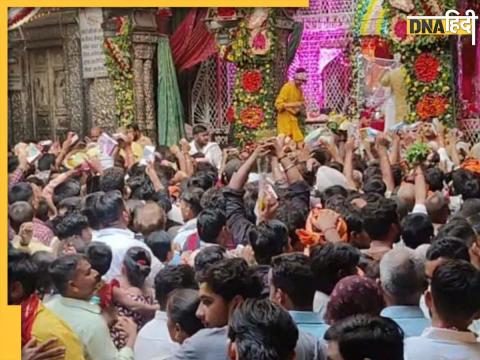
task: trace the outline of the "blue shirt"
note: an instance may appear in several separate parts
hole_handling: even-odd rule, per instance
[[[289,311],[292,318],[296,324],[298,328],[298,330],[312,335],[318,339],[323,339],[325,333],[329,327],[325,322],[319,313],[315,312],[303,311]]]
[[[417,306],[389,306],[382,310],[380,315],[386,317],[390,318],[393,320],[401,327],[405,334],[405,338],[415,336],[420,336],[424,330],[426,328],[430,326],[430,320],[426,319],[423,314],[422,310]]]

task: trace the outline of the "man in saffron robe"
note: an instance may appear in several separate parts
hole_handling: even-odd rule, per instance
[[[307,72],[302,68],[297,69],[293,80],[288,82],[283,85],[275,102],[275,106],[277,111],[277,129],[278,133],[290,137],[298,143],[303,141],[304,137],[299,125],[298,117],[305,105],[305,101],[301,87],[307,80]]]

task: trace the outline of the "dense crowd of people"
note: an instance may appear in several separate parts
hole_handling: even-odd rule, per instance
[[[330,139],[307,145],[280,135],[244,148],[224,148],[211,140],[207,126],[195,125],[191,142],[184,139],[172,147],[158,146],[151,152],[152,141],[134,124],[111,135],[95,127],[84,140],[70,132],[63,143],[45,141],[20,143],[9,149],[9,163],[8,303],[22,306],[22,359],[157,360],[163,359],[248,360],[326,359],[335,360],[480,360],[480,145],[460,147],[454,132],[440,127],[429,131],[399,130],[369,139],[332,132]],[[416,139],[429,144],[430,152],[425,161],[406,163],[406,148]]]

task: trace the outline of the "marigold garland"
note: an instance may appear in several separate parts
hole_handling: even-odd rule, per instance
[[[253,105],[242,110],[240,114],[240,120],[241,124],[247,128],[252,129],[257,129],[262,123],[264,119],[264,115],[263,110],[259,106]]]
[[[417,103],[416,107],[417,113],[422,120],[425,120],[433,118],[442,116],[445,112],[447,108],[447,100],[443,96],[427,94]]]

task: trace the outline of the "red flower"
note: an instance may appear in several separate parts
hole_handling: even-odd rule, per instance
[[[233,123],[235,119],[235,114],[234,109],[231,105],[227,110],[226,114],[226,118],[228,122],[228,123],[232,124]]]
[[[440,64],[439,60],[432,55],[427,53],[419,55],[414,64],[415,68],[415,71],[417,79],[425,83],[429,83],[435,80],[438,76],[439,72]]]
[[[243,73],[242,78],[242,86],[245,91],[249,93],[254,93],[261,89],[262,85],[262,76],[261,72],[256,70],[251,70],[253,71],[247,71]]]
[[[447,105],[447,101],[443,96],[427,94],[417,103],[416,108],[417,113],[422,120],[426,120],[433,117],[438,117],[444,114],[446,110]]]
[[[246,127],[251,129],[255,129],[258,128],[263,121],[264,119],[264,115],[263,111],[259,106],[253,105],[242,110],[240,114],[240,118],[242,125]]]
[[[226,18],[234,17],[236,14],[236,9],[232,7],[221,7],[217,9],[217,14],[219,17]]]

